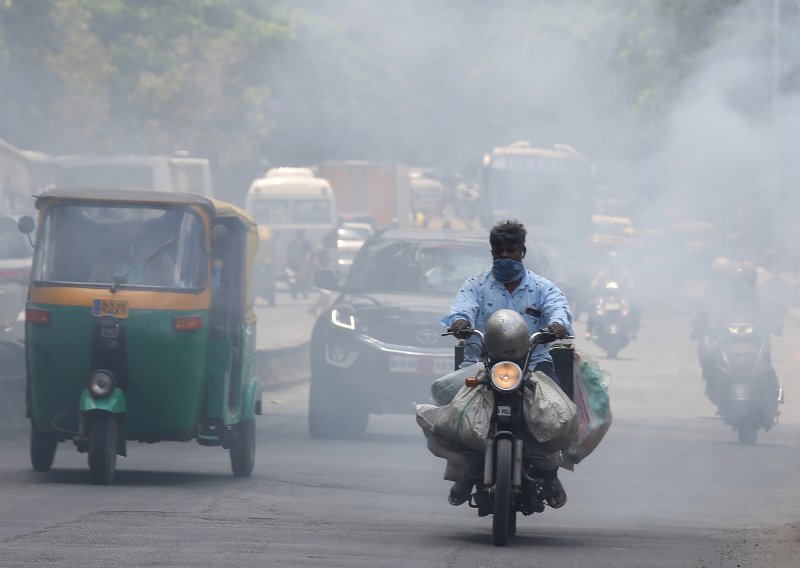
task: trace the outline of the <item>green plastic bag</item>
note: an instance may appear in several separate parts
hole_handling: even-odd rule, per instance
[[[573,381],[573,400],[578,410],[578,431],[576,440],[571,447],[564,452],[565,466],[570,470],[572,465],[577,464],[592,452],[600,443],[610,427],[612,420],[612,415],[608,390],[610,378],[591,357],[576,348]]]

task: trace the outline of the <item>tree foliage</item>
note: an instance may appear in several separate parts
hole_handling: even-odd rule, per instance
[[[61,153],[99,152],[166,153],[182,150],[212,158],[221,166],[306,163],[332,158],[401,159],[416,163],[468,164],[492,145],[520,137],[561,138],[594,148],[636,146],[651,141],[647,136],[669,113],[671,105],[707,50],[726,30],[726,20],[745,0],[572,0],[568,2],[507,0],[490,3],[467,0],[412,0],[395,3],[365,0],[0,0],[0,84],[4,96],[0,112],[0,136],[24,147]]]

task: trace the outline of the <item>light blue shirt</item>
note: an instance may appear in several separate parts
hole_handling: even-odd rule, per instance
[[[484,331],[489,316],[499,309],[505,308],[515,310],[525,318],[530,335],[552,323],[559,323],[564,326],[569,334],[574,336],[571,312],[566,297],[552,282],[528,270],[513,293],[509,293],[503,284],[496,279],[490,270],[467,279],[454,299],[449,313],[440,321],[444,327],[449,328],[455,320],[462,319],[468,321],[474,329]],[[540,362],[551,361],[548,345],[537,345],[531,357],[530,368]],[[465,352],[465,364],[475,363],[479,352],[477,339],[471,338]]]

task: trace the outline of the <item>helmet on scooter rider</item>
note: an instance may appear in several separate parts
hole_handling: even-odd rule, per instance
[[[517,361],[526,356],[529,348],[529,335],[527,325],[522,315],[511,309],[499,309],[488,318],[485,331],[484,342],[489,357],[493,360],[506,360]]]

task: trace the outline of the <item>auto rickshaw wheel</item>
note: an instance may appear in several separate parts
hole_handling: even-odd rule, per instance
[[[254,467],[255,457],[255,419],[242,421],[233,431],[232,438],[229,451],[230,455],[231,466],[234,476],[241,477],[246,477],[251,475]]]
[[[115,474],[118,439],[118,424],[116,418],[108,413],[101,413],[94,416],[91,422],[91,427],[89,432],[88,455],[88,460],[92,482],[97,485],[110,485]]]
[[[39,430],[31,423],[30,454],[32,466],[35,471],[42,472],[50,471],[53,463],[57,447],[57,438],[51,434]]]

